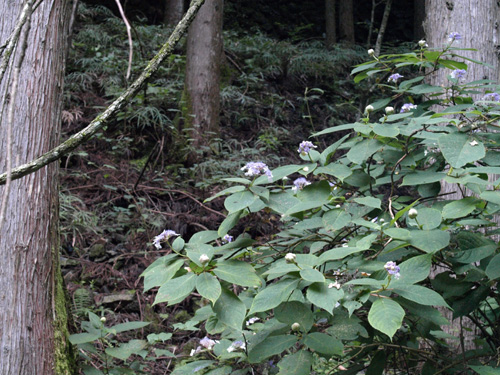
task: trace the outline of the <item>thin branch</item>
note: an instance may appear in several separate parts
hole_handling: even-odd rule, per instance
[[[63,156],[72,151],[92,137],[95,134],[119,111],[137,94],[145,83],[157,70],[165,58],[171,55],[175,47],[181,38],[185,33],[196,15],[197,12],[204,2],[204,0],[193,0],[190,7],[183,18],[175,28],[167,41],[160,50],[156,56],[152,59],[139,77],[103,112],[94,119],[88,126],[72,136],[66,141],[32,161],[17,167],[12,170],[12,180],[18,179],[26,175],[34,172],[54,161],[58,160]],[[0,174],[0,185],[6,184],[6,173]]]
[[[7,116],[6,157],[6,184],[2,197],[0,209],[0,226],[1,228],[4,222],[10,188],[12,169],[12,131],[14,119],[15,106],[17,94],[18,84],[21,68],[25,57],[25,53],[28,46],[28,38],[31,27],[31,15],[33,10],[31,5],[28,1],[28,7],[26,20],[22,25],[27,24],[20,36],[20,41],[21,49],[13,70],[12,79],[10,86],[9,103]]]
[[[126,80],[128,81],[130,77],[131,73],[132,62],[133,56],[133,45],[131,31],[131,27],[129,22],[121,5],[120,0],[115,0],[115,1],[117,5],[121,16],[126,26],[127,33],[128,37],[129,47],[129,58],[127,71],[126,76]]]

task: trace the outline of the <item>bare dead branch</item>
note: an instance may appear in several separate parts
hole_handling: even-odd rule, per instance
[[[17,167],[12,170],[12,180],[18,179],[26,175],[34,172],[54,161],[58,160],[64,155],[72,151],[89,139],[96,133],[121,109],[136,95],[145,83],[157,70],[165,58],[171,55],[176,45],[187,30],[199,9],[203,4],[205,0],[193,0],[190,7],[159,52],[148,64],[142,73],[131,85],[128,89],[124,92],[86,127],[61,144],[32,161]],[[0,185],[5,184],[7,175],[4,173],[0,175]]]
[[[129,47],[129,58],[127,71],[126,76],[126,80],[128,81],[130,77],[131,73],[132,62],[133,56],[133,44],[131,32],[131,27],[129,22],[126,16],[122,6],[120,2],[120,0],[115,0],[116,3],[123,21],[125,22],[128,37]]]

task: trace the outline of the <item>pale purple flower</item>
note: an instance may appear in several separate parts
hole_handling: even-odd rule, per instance
[[[293,193],[297,193],[298,190],[302,190],[305,186],[307,186],[311,184],[307,179],[303,177],[299,177],[294,181],[292,189],[295,192]]]
[[[464,78],[466,74],[466,70],[462,69],[456,69],[449,75],[454,79],[460,79]]]
[[[234,341],[227,349],[228,352],[232,352],[239,349],[244,350],[245,350],[246,346],[245,342],[238,340],[239,341]]]
[[[246,322],[246,326],[249,326],[260,320],[261,319],[257,317],[253,317],[251,318],[247,321]]]
[[[391,275],[392,275],[397,279],[401,278],[400,277],[400,268],[396,263],[392,261],[388,261],[384,266],[385,270]]]
[[[461,34],[460,34],[457,32],[454,32],[450,33],[448,38],[450,43],[451,42],[452,42],[456,40],[461,40],[462,38]]]
[[[246,171],[244,175],[254,177],[252,176],[257,176],[265,174],[268,178],[270,182],[271,181],[273,177],[272,173],[269,168],[265,163],[261,162],[250,162],[240,169],[243,171],[247,170]]]
[[[200,345],[204,347],[209,350],[212,350],[213,346],[218,343],[218,341],[210,339],[207,336],[200,340]]]
[[[312,148],[318,148],[312,142],[308,141],[304,141],[299,144],[299,149],[297,150],[300,154],[304,156],[308,154]]]
[[[226,234],[222,239],[222,241],[225,245],[225,243],[229,243],[233,241],[233,237],[228,234]]]
[[[390,75],[388,79],[388,82],[392,82],[397,83],[397,82],[399,79],[405,77],[399,74],[400,73],[396,73],[391,75]]]
[[[500,101],[500,96],[499,94],[495,92],[496,93],[489,93],[485,95],[484,94],[483,100],[487,101],[491,101],[498,102]]]
[[[176,236],[180,236],[175,231],[171,230],[165,230],[153,239],[153,244],[157,249],[161,249],[162,248],[161,243],[162,241],[166,241],[167,240],[171,237]]]
[[[404,103],[400,111],[400,113],[410,112],[412,110],[417,108],[417,105],[415,105],[411,103]]]

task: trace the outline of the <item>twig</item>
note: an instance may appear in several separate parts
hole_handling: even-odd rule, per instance
[[[175,28],[167,41],[163,46],[158,53],[148,64],[141,74],[130,86],[127,90],[123,93],[85,128],[72,136],[66,141],[32,161],[17,167],[12,170],[11,176],[12,180],[18,179],[28,174],[32,173],[49,164],[59,159],[63,156],[72,151],[89,139],[107,124],[107,122],[121,110],[140,90],[145,83],[158,69],[160,65],[166,57],[171,55],[175,47],[181,38],[185,33],[196,15],[197,12],[204,2],[204,0],[193,0],[190,7],[183,18]],[[0,185],[6,184],[6,173],[0,174]]]
[[[114,0],[117,5],[121,16],[126,26],[127,33],[128,37],[129,47],[129,58],[127,71],[126,76],[126,80],[128,81],[130,77],[131,73],[131,69],[133,56],[133,45],[131,31],[131,27],[129,22],[121,5],[120,0]]]

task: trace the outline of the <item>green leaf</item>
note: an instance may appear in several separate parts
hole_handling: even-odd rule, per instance
[[[295,323],[299,323],[301,328],[301,332],[308,332],[312,328],[314,321],[314,317],[310,307],[311,306],[297,301],[293,301],[291,302],[285,302],[279,305],[275,310],[275,317],[277,320],[290,326]]]
[[[272,170],[272,176],[273,174],[272,182],[275,182],[282,179],[283,177],[288,176],[292,174],[297,172],[303,168],[303,166],[299,165],[285,165],[287,166],[282,166]],[[259,185],[261,184],[268,183],[269,181],[268,177],[264,175],[262,176],[261,176],[254,182],[253,186]]]
[[[317,352],[328,355],[342,355],[343,351],[343,346],[342,341],[338,339],[331,336],[327,334],[318,332],[314,332],[306,335],[303,340],[304,345]]]
[[[208,243],[215,240],[220,237],[219,236],[217,232],[218,231],[214,231],[210,230],[211,231],[203,231],[195,233],[190,239],[188,243],[190,244],[201,243]]]
[[[184,263],[184,259],[179,259],[169,264],[165,264],[155,267],[149,272],[145,274],[144,279],[144,293],[154,287],[160,286],[164,284],[174,276]]]
[[[263,311],[267,311],[274,308],[286,299],[289,298],[297,286],[300,280],[294,279],[287,279],[279,282],[266,287],[257,294],[254,299],[249,313],[250,314]]]
[[[391,340],[395,333],[401,326],[405,313],[403,308],[396,302],[390,299],[384,298],[378,298],[372,305],[368,314],[368,321],[372,327],[388,335]]]
[[[164,302],[168,302],[168,306],[181,301],[185,298],[194,290],[196,283],[196,276],[193,272],[189,272],[189,273],[174,279],[169,280],[159,288],[158,292],[153,305]]]
[[[440,226],[442,219],[441,213],[438,209],[423,207],[418,207],[418,213],[417,220],[419,225],[421,225],[423,230],[429,230],[438,228]],[[410,222],[417,223],[414,219],[409,219]]]
[[[449,307],[441,295],[436,292],[432,290],[419,285],[398,285],[393,291],[403,297],[409,300],[423,305],[436,306],[442,306]]]
[[[474,140],[477,144],[473,145],[473,139],[467,135],[462,133],[445,134],[438,138],[438,143],[443,155],[448,163],[454,168],[459,168],[468,163],[471,163],[485,157],[485,148],[483,144]]]
[[[243,261],[228,260],[226,261],[221,261],[217,263],[217,267],[213,270],[214,274],[220,278],[230,283],[248,287],[261,286],[261,280],[256,274],[254,268],[250,264]]]
[[[128,343],[124,343],[117,347],[109,347],[104,350],[109,355],[116,358],[120,359],[124,361],[128,359],[132,354],[139,354],[147,345],[147,340],[130,340]]]
[[[232,292],[225,288],[222,288],[221,294],[214,306],[213,310],[220,322],[224,323],[227,326],[235,329],[239,331],[241,330],[246,314],[246,308],[244,303]]]
[[[443,219],[454,219],[463,217],[468,215],[474,211],[478,202],[476,198],[471,197],[467,197],[462,199],[451,202],[447,204],[443,207],[442,214]],[[419,219],[417,216],[417,220]]]
[[[306,297],[310,302],[332,314],[336,304],[344,295],[343,289],[337,289],[334,287],[330,288],[328,287],[329,283],[314,283],[309,286],[306,293]]]
[[[330,159],[334,154],[336,151],[345,140],[351,136],[347,133],[346,135],[337,141],[333,144],[329,146],[321,153],[320,160],[321,165],[325,165]],[[317,174],[315,170],[315,175]]]
[[[171,375],[192,375],[207,367],[208,367],[215,363],[215,361],[213,360],[201,360],[199,361],[194,361],[177,368],[173,371]]]
[[[182,237],[178,237],[173,241],[172,245],[172,249],[176,252],[179,252],[183,250],[185,243],[184,239]]]
[[[449,244],[450,240],[450,236],[449,232],[437,230],[423,231],[425,230],[418,230],[414,231],[410,231],[410,244],[415,247],[428,253],[434,253],[444,248]]]
[[[265,359],[270,357],[281,353],[289,348],[297,342],[298,338],[292,335],[281,335],[269,337],[263,341],[252,347],[249,353],[248,358],[250,363],[257,363],[261,362]]]
[[[205,199],[204,203],[209,202],[218,197],[225,195],[242,191],[246,189],[244,186],[238,185],[237,186],[233,186],[223,190],[213,196],[209,198]]]
[[[337,260],[345,258],[347,256],[357,252],[363,251],[365,249],[360,249],[356,247],[339,247],[325,252],[319,257],[318,264],[319,265],[331,260]]]
[[[426,254],[413,257],[407,260],[400,264],[400,279],[392,279],[390,286],[395,287],[401,284],[413,284],[420,281],[425,280],[428,276],[430,272],[432,261],[432,254]]]
[[[339,230],[350,224],[351,220],[351,215],[340,209],[334,209],[336,210],[331,210],[325,213],[322,218],[324,225],[326,230],[331,231]]]
[[[201,268],[203,268],[203,266],[199,259],[203,255],[207,255],[210,259],[211,260],[213,256],[214,252],[214,250],[213,246],[206,244],[188,244],[186,247],[186,253],[190,260],[196,264]]]
[[[470,365],[468,366],[480,375],[500,375],[500,368],[496,368],[489,366],[476,366]]]
[[[499,278],[500,278],[500,254],[496,254],[490,261],[487,267],[485,272],[489,279],[493,280]]]
[[[352,170],[348,167],[343,164],[339,163],[334,163],[336,164],[329,164],[326,166],[317,168],[314,172],[314,175],[322,174],[326,174],[328,175],[333,176],[341,181],[345,181],[343,180],[351,175],[352,175]]]
[[[313,362],[313,354],[305,350],[301,350],[295,353],[286,356],[277,364],[280,371],[277,375],[307,375],[311,374],[311,369]]]
[[[137,329],[140,329],[149,325],[150,323],[151,322],[147,322],[133,321],[134,322],[129,322],[118,324],[112,327],[111,328],[116,332],[114,333],[119,333]]]
[[[317,201],[311,201],[301,202],[295,205],[284,213],[286,214],[284,215],[288,216],[301,212],[310,210],[321,207],[324,205],[329,203],[329,200],[321,200]]]
[[[102,336],[98,334],[84,333],[80,333],[78,334],[74,334],[69,336],[69,341],[74,345],[89,343],[99,339]]]
[[[499,205],[500,205],[500,191],[485,191],[480,194],[480,198],[492,203]]]
[[[404,176],[401,186],[411,186],[418,185],[427,184],[440,181],[446,177],[446,173],[429,171],[419,171],[419,172],[408,174]]]
[[[232,367],[228,366],[223,366],[225,367],[220,367],[213,370],[211,370],[204,375],[226,375],[235,374],[231,371],[233,370]]]
[[[362,205],[366,206],[380,209],[381,207],[381,200],[377,198],[371,197],[364,197],[360,198],[355,198],[354,201]]]
[[[224,220],[219,227],[218,232],[217,232],[219,237],[224,237],[238,222],[243,213],[243,209],[239,211],[230,213]]]
[[[474,233],[466,231],[461,231],[456,236],[456,240],[458,245],[449,255],[455,262],[466,263],[466,264],[479,261],[495,253],[497,246],[495,242],[485,237],[479,233]]]
[[[214,305],[221,293],[221,286],[217,278],[209,273],[206,272],[199,275],[196,281],[196,288],[199,294],[203,297],[210,300]]]
[[[375,134],[385,137],[391,137],[393,138],[400,134],[399,127],[395,124],[382,124],[378,123],[374,126],[373,130]]]
[[[300,271],[300,275],[304,280],[312,282],[324,282],[325,280],[324,276],[322,273],[315,269],[309,268],[305,268],[307,269],[303,269]]]
[[[369,157],[382,148],[384,144],[375,139],[371,139],[367,140],[364,140],[360,142],[355,144],[349,151],[346,156],[352,162],[356,164],[361,164],[366,161]]]
[[[234,193],[225,199],[224,204],[225,208],[231,213],[239,211],[245,208],[250,206],[258,198],[251,191],[245,190],[246,191],[238,192]]]

